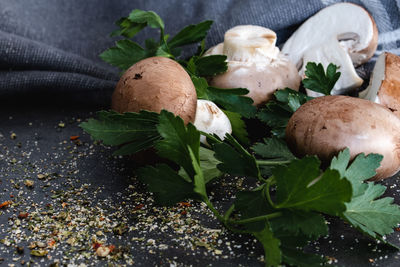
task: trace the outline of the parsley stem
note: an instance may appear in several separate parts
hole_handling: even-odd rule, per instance
[[[217,218],[220,222],[224,223],[225,221],[224,222],[224,217],[222,217],[220,213],[215,208],[208,198],[209,197],[207,197],[203,199],[204,202],[207,206],[213,213]]]
[[[273,213],[261,216],[249,218],[248,219],[238,220],[237,221],[233,220],[229,221],[232,223],[239,224],[244,224],[261,221],[263,220],[267,220],[275,218],[282,216],[282,212],[275,212]]]
[[[279,161],[263,160],[258,160],[256,161],[258,165],[266,165],[264,166],[273,165],[271,166],[277,165],[281,165],[290,163],[292,161]]]
[[[224,217],[223,217],[225,222],[226,222],[228,221],[230,216],[234,210],[235,209],[235,205],[233,203],[229,208],[224,215]]]
[[[274,176],[272,176],[267,180],[266,185],[263,189],[264,193],[266,196],[268,202],[272,207],[276,207],[275,206],[271,198],[270,193],[270,186],[274,184],[276,182],[274,178]]]

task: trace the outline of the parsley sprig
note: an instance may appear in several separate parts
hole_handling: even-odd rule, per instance
[[[328,168],[322,168],[319,160],[312,155],[299,159],[292,154],[282,139],[286,125],[291,115],[303,104],[312,98],[302,93],[286,88],[275,93],[276,99],[267,103],[266,107],[257,113],[257,118],[272,128],[272,137],[265,136],[263,140],[248,147],[249,142],[243,118],[253,118],[256,113],[251,100],[244,96],[248,92],[245,88],[223,89],[209,87],[206,77],[226,72],[226,56],[211,56],[203,57],[205,45],[204,39],[212,21],[207,21],[186,27],[171,38],[164,33],[164,22],[155,12],[135,10],[128,16],[117,21],[119,28],[112,35],[128,38],[117,42],[116,46],[104,52],[101,56],[105,61],[124,70],[143,58],[157,55],[169,57],[178,61],[190,74],[200,99],[208,99],[218,104],[230,118],[234,131],[222,141],[218,137],[199,132],[192,124],[185,125],[182,119],[165,110],[159,114],[147,111],[119,114],[112,111],[99,111],[97,119],[90,119],[80,126],[96,140],[100,140],[106,145],[117,146],[116,155],[128,155],[152,147],[160,157],[168,159],[174,166],[162,163],[137,169],[136,175],[154,195],[159,205],[171,205],[184,200],[192,199],[205,203],[221,224],[232,232],[251,234],[263,245],[266,266],[278,266],[283,263],[299,266],[317,266],[326,264],[326,258],[305,252],[304,247],[312,241],[329,233],[325,215],[341,218],[370,237],[387,243],[383,236],[391,233],[400,220],[400,207],[394,204],[392,198],[382,196],[387,188],[367,180],[373,177],[382,159],[382,155],[372,154],[366,156],[361,154],[350,162],[350,153],[347,148],[334,158]],[[224,210],[216,208],[209,197],[208,184],[224,174],[245,177],[255,184],[249,190],[239,191],[231,200],[231,205]],[[302,84],[307,88],[325,94],[329,94],[340,74],[332,63],[325,72],[321,64],[307,63],[306,77]],[[129,39],[146,27],[157,28],[160,34],[159,40],[148,39],[143,47]],[[181,46],[200,42],[198,54],[187,60],[180,59]],[[210,147],[200,146],[200,134],[206,135]]]

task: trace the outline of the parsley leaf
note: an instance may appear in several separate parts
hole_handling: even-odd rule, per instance
[[[260,216],[268,214],[274,211],[272,207],[267,201],[265,193],[265,186],[261,186],[256,189],[252,191],[241,191],[237,193],[235,202],[234,203],[236,210],[240,212],[241,219],[246,219]],[[255,232],[261,231],[265,228],[265,224],[266,220],[261,221],[248,223],[243,226],[250,231]]]
[[[363,194],[366,189],[367,185],[362,182],[372,177],[376,174],[376,170],[380,165],[380,163],[384,156],[377,154],[370,154],[366,156],[362,153],[355,158],[350,165],[350,152],[348,148],[346,149],[340,152],[337,157],[334,157],[331,162],[330,168],[339,171],[342,177],[344,177],[352,183],[353,193],[353,197],[360,196],[358,195]]]
[[[339,172],[335,170],[328,169],[321,176],[319,167],[321,162],[315,157],[306,157],[300,160],[293,160],[287,167],[279,166],[273,169],[273,174],[276,180],[276,208],[286,208],[297,209],[307,211],[317,211],[332,215],[338,215],[346,210],[345,202],[351,201],[352,191],[351,184],[345,179],[341,179]]]
[[[285,262],[292,266],[307,267],[313,267],[326,266],[326,259],[318,255],[313,254],[305,253],[303,251],[296,248],[291,247],[287,247],[281,246],[282,252],[282,257],[284,261]]]
[[[120,155],[124,155],[133,154],[139,151],[153,146],[161,137],[157,130],[157,125],[159,122],[158,114],[153,112],[143,111],[139,113],[128,112],[123,114],[113,111],[100,111],[98,114],[98,119],[91,118],[86,122],[81,123],[80,127],[84,129],[95,140],[101,140],[106,145],[123,146],[113,154]]]
[[[160,164],[153,167],[144,167],[139,170],[138,175],[141,180],[148,185],[149,190],[155,193],[157,201],[161,204],[172,204],[178,201],[189,197],[197,199],[207,199],[205,184],[206,182],[200,164],[199,154],[200,142],[200,134],[192,124],[185,125],[183,121],[180,117],[176,117],[170,111],[162,110],[159,117],[159,122],[157,129],[160,135],[163,139],[157,142],[155,146],[158,154],[162,157],[166,158],[178,164],[184,171],[186,175],[181,175],[165,164]],[[174,187],[175,182],[177,186]]]
[[[212,180],[222,175],[222,171],[218,170],[217,166],[220,162],[214,157],[214,153],[212,150],[202,147],[200,147],[199,152],[200,165],[203,173],[204,180],[206,184]],[[190,180],[190,178],[184,170],[182,167],[179,171],[179,175],[183,176],[181,177],[186,177],[187,180]]]
[[[199,42],[205,39],[207,33],[211,26],[213,22],[214,21],[207,20],[195,25],[190,25],[186,27],[179,32],[169,41],[168,42],[168,46],[171,48],[181,47],[182,46]]]
[[[265,107],[258,112],[257,116],[260,120],[268,125],[271,129],[271,133],[279,138],[283,138],[285,134],[285,130],[288,122],[293,113],[303,104],[308,101],[312,99],[312,98],[300,92],[287,88],[283,89],[284,90],[279,90],[274,93],[276,100],[272,100],[268,102]]]
[[[270,138],[265,138],[263,143],[256,143],[256,144],[252,146],[252,150],[258,155],[265,159],[276,160],[291,160],[296,158],[289,149],[284,141],[276,137],[272,137]]]
[[[191,57],[189,61],[187,63],[187,69],[193,74],[197,76],[205,77],[206,76],[213,76],[226,72],[227,68],[227,60],[226,62],[227,57],[224,55],[209,55],[211,56],[206,56],[202,57],[196,56]]]
[[[111,33],[111,36],[116,36],[120,35],[129,38],[133,37],[144,28],[147,26],[154,28],[159,28],[162,32],[165,26],[163,21],[155,12],[151,11],[146,11],[135,9],[130,13],[128,17],[121,17],[115,24],[121,28]]]
[[[193,164],[189,151],[189,147],[191,150],[198,163],[199,160],[200,134],[194,126],[190,123],[185,127],[183,120],[179,117],[175,117],[174,114],[165,110],[162,110],[159,117],[159,124],[156,128],[163,139],[161,141],[157,142],[155,146],[158,154],[162,157],[166,158],[175,162],[184,169],[189,176],[192,177],[196,174]]]
[[[261,165],[260,167],[262,174],[268,176],[272,174],[272,170],[278,163],[285,164],[289,161],[296,158],[291,152],[284,141],[278,138],[273,136],[272,138],[265,138],[263,143],[260,142],[253,145],[251,149],[256,153],[254,154],[261,156],[261,158],[265,159],[272,162],[276,162],[276,165]]]
[[[215,157],[222,162],[216,166],[223,172],[228,173],[233,175],[242,176],[253,177],[259,179],[261,178],[260,169],[259,171],[258,165],[255,158],[236,141],[231,135],[227,134],[225,137],[224,142],[221,142],[212,144],[213,149],[215,152]]]
[[[185,200],[189,198],[194,198],[196,197],[193,191],[194,187],[192,183],[188,181],[184,178],[176,173],[172,168],[165,164],[160,164],[155,166],[149,166],[143,167],[137,170],[137,174],[139,178],[143,183],[147,184],[149,190],[155,194],[155,198],[156,202],[160,204],[169,206],[181,201]]]
[[[124,71],[137,62],[147,57],[148,57],[148,53],[138,44],[132,41],[125,39],[126,40],[121,40],[116,43],[116,47],[112,47],[100,54],[100,56],[103,60],[112,65],[118,67]]]
[[[282,216],[275,218],[270,221],[274,231],[283,231],[289,233],[293,235],[298,235],[301,233],[314,239],[318,238],[320,236],[324,236],[328,234],[328,227],[324,218],[322,215],[314,212],[310,212],[291,210],[282,210]]]
[[[393,204],[393,199],[388,197],[378,199],[386,191],[386,187],[382,185],[371,183],[363,183],[363,181],[373,177],[383,157],[377,154],[370,154],[366,156],[360,153],[349,166],[350,154],[348,148],[341,152],[332,160],[330,168],[338,170],[342,177],[346,177],[352,184],[353,190],[353,197],[350,203],[346,203],[346,211],[341,216],[359,230],[372,237],[380,239],[386,243],[381,237],[393,232],[393,228],[396,227],[400,219],[400,209],[398,205]]]
[[[248,133],[246,129],[246,125],[241,116],[239,113],[223,110],[223,111],[226,115],[230,121],[232,128],[232,135],[240,141],[243,145],[248,145],[250,141],[248,137]]]
[[[232,112],[236,112],[242,115],[243,117],[250,118],[254,116],[256,112],[256,107],[252,105],[254,101],[250,98],[245,96],[248,92],[248,90],[243,88],[225,89],[217,88],[208,86],[208,84],[205,78],[203,78],[192,76],[192,80],[195,86],[198,98],[201,99],[209,100],[213,102],[224,109]]]
[[[382,236],[393,232],[393,228],[397,226],[400,221],[400,210],[399,206],[393,203],[393,198],[388,197],[377,199],[382,196],[386,189],[386,187],[378,184],[368,183],[364,193],[352,199],[350,203],[346,204],[347,210],[343,213],[343,217],[355,227],[373,238],[378,238],[382,240]]]
[[[302,84],[303,82],[304,87],[313,91],[321,93],[325,95],[330,95],[333,88],[337,81],[340,77],[341,73],[337,71],[338,67],[332,63],[328,65],[326,73],[325,73],[323,65],[321,63],[317,64],[313,62],[308,62],[306,66],[305,75],[306,73],[307,78],[303,79]]]
[[[265,228],[261,231],[252,233],[260,242],[263,246],[264,249],[266,266],[277,266],[281,264],[282,258],[280,246],[280,240],[274,237],[273,233],[268,223],[267,222]]]

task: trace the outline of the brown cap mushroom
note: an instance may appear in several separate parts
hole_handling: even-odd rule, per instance
[[[195,118],[197,99],[196,91],[190,77],[180,64],[173,60],[163,57],[151,57],[140,61],[135,64],[126,71],[121,78],[112,96],[112,108],[118,112],[137,112],[144,110],[159,112],[164,109],[174,113],[182,118],[185,123],[193,122]]]
[[[228,64],[228,71],[211,79],[210,84],[220,88],[247,88],[249,91],[248,96],[253,99],[255,105],[259,105],[268,101],[276,90],[288,87],[297,91],[300,84],[300,77],[296,68],[289,60],[279,53],[279,48],[275,47],[276,39],[276,34],[271,30],[260,26],[250,25],[240,25],[229,30],[225,33],[224,42],[208,50],[205,55],[223,54],[227,56]]]
[[[400,117],[400,57],[391,53],[384,52],[380,55],[377,60],[371,77],[369,86],[365,90],[360,93],[360,97],[385,106],[391,110],[396,116]]]
[[[300,75],[304,76],[304,72],[307,62],[314,62],[321,63],[326,68],[330,62],[340,67],[341,76],[332,91],[332,94],[340,94],[345,93],[361,86],[363,81],[357,74],[354,67],[364,63],[372,57],[377,47],[378,31],[375,22],[369,13],[363,8],[357,5],[349,3],[338,3],[325,8],[320,11],[303,23],[287,41],[282,48],[282,52],[297,66],[300,71]]]

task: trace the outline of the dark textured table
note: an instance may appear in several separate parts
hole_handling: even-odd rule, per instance
[[[113,157],[111,149],[95,143],[78,126],[80,122],[94,115],[95,111],[105,107],[76,104],[63,105],[61,100],[52,99],[50,104],[42,98],[20,103],[9,101],[0,105],[0,202],[12,201],[8,207],[0,209],[0,266],[27,264],[47,266],[51,264],[84,264],[93,266],[111,264],[145,266],[263,266],[261,245],[248,236],[242,236],[229,233],[220,225],[204,207],[194,202],[184,202],[169,208],[160,207],[154,204],[151,194],[147,193],[143,185],[134,178],[134,163],[128,158]],[[384,245],[377,244],[341,222],[327,217],[330,227],[330,236],[310,245],[307,249],[327,256],[338,266],[399,266],[400,253]],[[247,180],[225,177],[209,187],[213,200],[219,208],[226,207],[232,194],[240,187],[246,186]],[[395,197],[395,202],[400,203],[400,197],[396,177],[383,182],[389,187],[386,195]],[[400,245],[399,232],[395,232],[387,238],[396,245]]]

